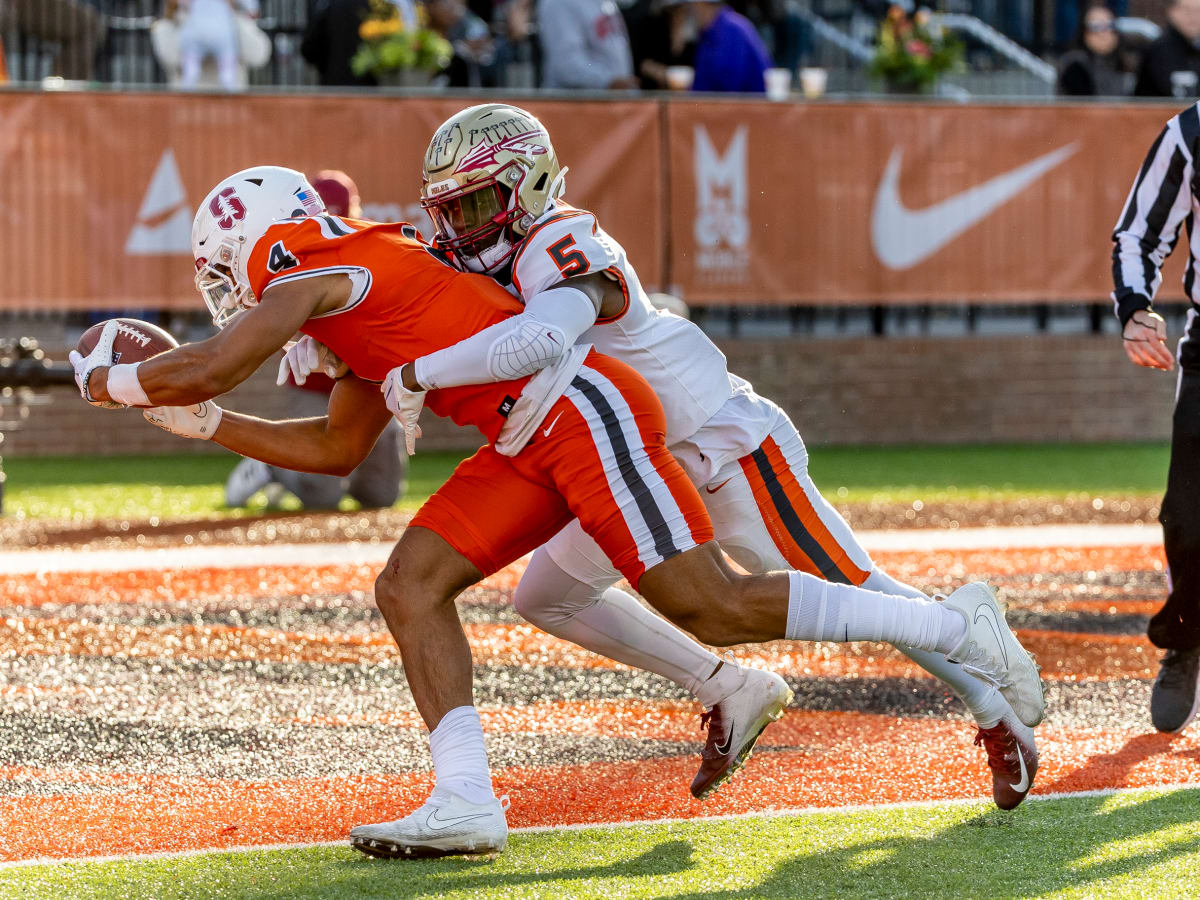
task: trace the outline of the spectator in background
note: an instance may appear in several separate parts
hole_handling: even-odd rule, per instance
[[[1092,2],[1081,20],[1074,48],[1061,57],[1058,83],[1058,94],[1072,96],[1122,96],[1129,93],[1128,77],[1113,14],[1103,2]]]
[[[304,473],[270,466],[250,458],[243,459],[232,471],[226,483],[226,504],[231,507],[242,507],[257,491],[266,489],[269,496],[287,491],[295,495],[306,509],[337,509],[343,496],[348,494],[365,509],[389,508],[404,493],[407,470],[407,457],[399,424],[393,420],[388,425],[365,460],[347,477]],[[318,172],[311,182],[332,215],[361,218],[362,210],[357,187],[349,176],[337,169]],[[297,418],[318,417],[326,414],[334,381],[322,372],[314,372],[300,386],[289,378],[283,389],[290,394],[290,414]]]
[[[496,49],[488,24],[464,5],[460,0],[427,0],[425,6],[430,26],[445,38],[453,46],[454,56],[446,73],[451,87],[496,87],[499,83]]]
[[[636,88],[638,83],[634,73],[629,39],[622,16],[614,0],[538,0],[536,17],[543,51],[543,87],[550,88],[613,90]]]
[[[237,15],[256,16],[259,9],[258,0],[166,0],[165,17],[178,22],[179,86],[185,89],[210,86],[201,82],[203,65],[207,59],[215,59],[217,70],[217,82],[221,88],[231,91],[243,89],[248,81],[247,69],[242,58]]]
[[[1200,0],[1173,0],[1167,8],[1167,22],[1162,35],[1146,48],[1138,75],[1135,96],[1193,98],[1200,94],[1200,10]]]
[[[361,44],[359,28],[370,9],[370,0],[316,0],[310,4],[308,22],[303,35],[300,50],[302,57],[317,70],[319,83],[326,86],[376,86],[378,81],[372,74],[355,75],[349,63]]]
[[[794,73],[801,67],[811,50],[811,38],[808,24],[797,11],[795,0],[729,0],[730,8],[749,19],[756,28],[776,66],[788,69]]]
[[[724,3],[713,0],[665,0],[673,16],[672,27],[677,47],[694,35],[696,43],[692,91],[702,92],[765,93],[764,73],[771,65],[771,59],[754,25],[745,17],[735,12]]]
[[[51,66],[51,74],[71,80],[92,81],[94,76],[96,54],[106,41],[107,28],[104,16],[83,0],[0,0],[0,33],[12,27],[30,38],[57,43],[60,49]]]
[[[667,69],[672,66],[692,66],[692,45],[677,47],[673,45],[670,16],[661,8],[661,0],[636,0],[622,10],[630,40],[634,69],[640,80],[640,86],[647,90],[660,90],[668,88]]]

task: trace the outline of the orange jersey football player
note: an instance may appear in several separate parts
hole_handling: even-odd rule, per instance
[[[835,641],[882,640],[946,654],[998,687],[1025,718],[1040,720],[1045,705],[1038,670],[1010,630],[989,588],[974,582],[940,603],[836,585],[799,571],[740,576],[724,562],[697,490],[665,447],[665,412],[647,381],[626,365],[580,345],[543,369],[529,350],[541,337],[523,332],[519,303],[492,280],[450,267],[406,225],[378,225],[330,216],[300,172],[259,166],[218,183],[200,207],[192,231],[197,286],[221,330],[207,341],[184,345],[139,363],[114,365],[104,335],[88,356],[72,356],[81,393],[90,403],[144,407],[149,421],[183,436],[212,439],[235,452],[288,468],[343,474],[360,462],[392,414],[410,428],[421,406],[479,429],[489,444],[463,463],[413,518],[375,584],[376,600],[398,645],[417,707],[429,729],[437,786],[428,801],[402,820],[355,828],[350,839],[363,851],[391,857],[501,850],[508,838],[503,806],[492,791],[481,726],[472,704],[471,654],[453,600],[461,591],[543,543],[574,517],[651,606],[704,641],[724,645],[786,638]],[[249,376],[298,331],[317,339],[350,368],[333,389],[326,418],[275,422],[222,410],[211,401]],[[484,332],[505,349],[510,379],[416,393],[404,387],[400,368],[424,354]],[[763,698],[752,721],[733,722],[700,773],[718,781],[739,765],[761,730],[782,712],[790,693],[781,679],[767,673],[755,686]],[[554,289],[582,293],[601,309],[606,285],[588,282]]]

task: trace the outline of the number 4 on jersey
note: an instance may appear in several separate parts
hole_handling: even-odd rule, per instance
[[[569,249],[575,246],[575,240],[570,234],[546,248],[547,252],[564,277],[569,277],[585,273],[589,267],[589,263],[585,255],[578,249]]]
[[[282,241],[278,241],[270,247],[267,270],[272,273],[278,273],[288,269],[297,267],[299,263],[295,256],[287,250]]]

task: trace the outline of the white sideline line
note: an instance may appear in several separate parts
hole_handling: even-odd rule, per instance
[[[0,574],[21,574],[212,568],[226,569],[308,565],[381,565],[389,556],[392,543],[334,542],[329,543],[244,545],[210,545],[110,550],[48,550],[0,551]],[[1098,547],[1160,545],[1163,539],[1159,525],[1124,524],[1120,525],[1051,525],[946,529],[920,529],[856,532],[867,551],[914,552],[1006,548]]]
[[[723,815],[597,823],[520,827],[510,829],[510,834],[528,834],[599,829],[621,830],[630,828],[700,822],[718,822],[799,816],[832,815],[898,809],[918,809],[944,807],[961,807],[987,804],[986,798],[958,798],[946,800],[907,801],[890,803],[845,805],[836,807],[802,807]],[[309,849],[350,846],[347,840],[337,841],[289,844],[247,845],[222,848],[209,848],[140,854],[63,858],[38,858],[0,863],[0,870],[39,866],[168,860],[210,855]],[[1169,784],[1124,788],[1108,788],[1085,791],[1028,795],[1026,803],[1073,798],[1106,797],[1116,795],[1200,790],[1200,784]]]

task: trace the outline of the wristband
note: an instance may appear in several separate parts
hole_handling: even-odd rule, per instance
[[[139,363],[132,364],[121,364],[113,366],[109,369],[107,379],[107,390],[112,399],[127,406],[147,407],[152,405],[149,400],[139,381],[137,371]]]

